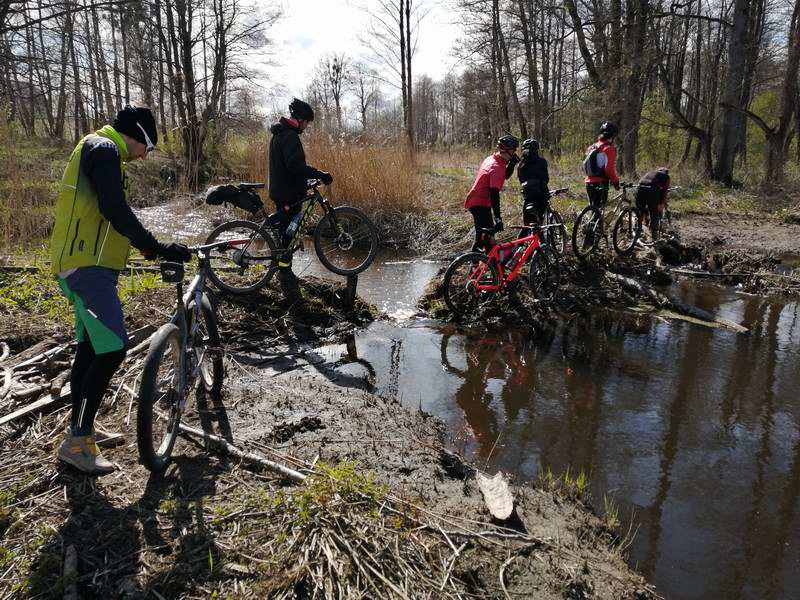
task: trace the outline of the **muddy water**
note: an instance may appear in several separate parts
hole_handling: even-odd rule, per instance
[[[720,288],[684,284],[678,291],[691,302],[752,329],[748,336],[686,323],[611,313],[557,327],[547,339],[537,339],[524,330],[487,334],[424,321],[378,322],[345,345],[325,347],[323,354],[349,375],[362,374],[378,393],[437,414],[447,423],[453,445],[481,462],[532,480],[544,470],[590,473],[594,502],[602,512],[605,497],[618,503],[623,524],[637,530],[631,549],[631,562],[669,598],[800,598],[800,331],[800,304],[740,295]],[[397,284],[405,272],[384,264],[383,280]],[[365,276],[360,292],[368,296],[378,293]]]
[[[688,301],[751,329],[747,336],[683,322],[609,313],[559,326],[542,340],[522,329],[488,333],[408,318],[423,288],[441,265],[384,254],[360,278],[358,292],[395,318],[377,322],[345,344],[325,347],[319,351],[350,379],[359,378],[378,393],[434,413],[446,422],[452,444],[491,469],[501,469],[534,480],[545,470],[589,473],[594,503],[602,513],[605,497],[618,504],[623,525],[636,531],[630,550],[632,563],[669,599],[746,598],[800,598],[800,317],[800,304],[748,296],[716,287],[684,284],[677,290]],[[297,273],[326,275],[309,252],[294,258]],[[784,267],[790,272],[800,264],[787,255]]]

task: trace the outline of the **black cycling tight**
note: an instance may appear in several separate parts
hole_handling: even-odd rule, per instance
[[[480,207],[476,206],[468,209],[473,216],[475,228],[475,242],[472,248],[472,252],[478,252],[483,249],[488,253],[490,248],[484,239],[484,235],[479,230],[483,228],[494,228],[494,221],[491,208],[487,207]]]
[[[86,341],[78,344],[70,379],[72,398],[71,430],[73,435],[80,436],[92,433],[95,416],[110,381],[116,371],[126,356],[126,349],[96,355],[90,342]]]

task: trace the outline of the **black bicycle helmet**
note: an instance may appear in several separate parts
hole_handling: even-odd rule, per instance
[[[112,126],[118,132],[124,134],[141,143],[146,145],[148,152],[154,149],[158,141],[158,133],[154,116],[149,108],[129,104],[117,113]]]
[[[534,154],[538,154],[540,147],[539,142],[535,139],[530,138],[525,140],[522,144],[522,150],[528,150]]]
[[[666,167],[659,167],[657,170],[657,172],[659,172],[669,176],[669,169]]]
[[[600,130],[600,137],[605,139],[612,138],[616,136],[618,132],[618,127],[613,123],[609,121],[601,123]]]
[[[289,105],[290,116],[299,120],[314,121],[314,112],[309,104],[295,97]]]
[[[500,137],[497,142],[498,146],[503,146],[509,149],[513,152],[518,148],[519,142],[517,138],[509,134],[507,134]]]

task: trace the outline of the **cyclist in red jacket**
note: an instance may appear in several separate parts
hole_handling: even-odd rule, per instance
[[[601,125],[598,140],[587,149],[584,164],[584,169],[587,176],[585,180],[588,199],[591,205],[599,208],[607,202],[609,183],[613,185],[615,189],[619,189],[619,178],[617,174],[615,165],[617,152],[613,142],[618,130],[617,126],[610,122],[605,122]]]
[[[504,135],[498,139],[496,151],[481,162],[475,181],[467,196],[464,206],[472,214],[475,226],[475,242],[471,250],[478,252],[482,247],[488,252],[489,248],[485,248],[484,237],[480,230],[484,228],[495,228],[496,232],[502,231],[503,226],[500,208],[500,194],[505,182],[512,174],[519,159],[515,152],[519,145],[518,139],[511,135]]]

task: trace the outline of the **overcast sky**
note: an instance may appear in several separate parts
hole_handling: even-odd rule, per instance
[[[272,48],[272,60],[277,64],[269,69],[271,79],[282,86],[284,90],[272,89],[280,95],[277,101],[280,105],[293,95],[299,95],[305,89],[312,71],[323,56],[330,53],[344,53],[351,58],[371,58],[369,51],[360,44],[359,38],[366,30],[370,18],[358,6],[376,4],[370,0],[296,0],[285,5],[284,16],[269,32],[274,44]],[[423,6],[427,12],[419,27],[417,50],[413,63],[414,78],[424,73],[438,80],[454,67],[456,60],[452,55],[451,50],[459,34],[449,0],[425,0]]]

